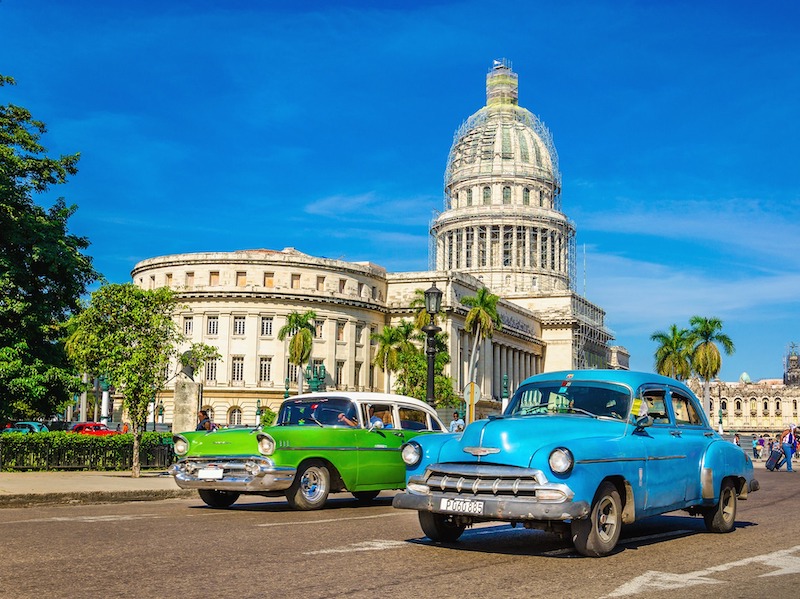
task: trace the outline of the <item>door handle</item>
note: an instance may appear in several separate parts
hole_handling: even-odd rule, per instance
[[[682,435],[683,434],[679,431],[671,431],[671,433],[670,434],[675,437],[681,437]]]
[[[404,434],[401,432],[394,432],[393,434],[396,436],[401,437],[399,438],[404,438]]]

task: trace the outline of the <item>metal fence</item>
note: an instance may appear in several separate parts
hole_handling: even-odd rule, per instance
[[[133,446],[111,449],[102,449],[95,447],[43,447],[32,450],[23,446],[5,447],[0,443],[0,470],[129,470],[132,466]],[[142,468],[166,469],[175,461],[174,446],[164,444],[140,448],[140,464]]]

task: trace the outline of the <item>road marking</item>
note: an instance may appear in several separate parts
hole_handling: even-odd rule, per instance
[[[307,521],[302,521],[282,522],[257,524],[254,526],[261,527],[265,527],[286,526],[297,525],[320,524],[354,520],[360,520],[381,518],[405,515],[404,513],[397,512],[399,513],[390,513],[377,515],[350,517],[335,518]]]
[[[758,577],[767,577],[783,575],[800,574],[800,555],[794,555],[800,551],[800,544],[790,548],[727,563],[692,572],[680,574],[656,571],[648,571],[624,584],[604,597],[619,597],[652,591],[680,589],[703,584],[719,584],[725,582],[710,577],[710,575],[728,570],[753,564],[758,564],[774,569]]]
[[[60,517],[55,517],[32,519],[20,520],[1,523],[4,524],[34,523],[57,522],[74,522],[81,523],[112,522],[138,520],[151,518],[158,519],[164,517],[156,514],[137,514],[135,515],[98,515],[82,516]]]
[[[370,551],[377,551],[391,549],[409,546],[405,541],[387,540],[378,539],[352,544],[347,546],[336,548],[313,551],[303,553],[303,555],[314,555],[357,552]]]

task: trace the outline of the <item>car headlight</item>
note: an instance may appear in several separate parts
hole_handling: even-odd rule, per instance
[[[410,466],[415,466],[420,462],[422,455],[422,448],[418,443],[411,441],[412,442],[404,443],[401,447],[401,455],[404,463]]]
[[[174,446],[174,451],[176,455],[181,456],[185,455],[188,451],[189,447],[189,443],[187,439],[179,435],[175,435],[173,438]]]
[[[574,464],[574,459],[571,451],[563,447],[558,447],[552,451],[549,457],[549,466],[554,473],[561,474],[568,473],[572,468]]]
[[[274,439],[271,435],[264,433],[259,433],[257,438],[258,442],[258,448],[260,453],[267,456],[271,455],[275,452],[276,444]]]

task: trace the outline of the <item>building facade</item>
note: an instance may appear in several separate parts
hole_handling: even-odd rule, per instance
[[[134,265],[133,282],[146,290],[166,286],[175,290],[181,307],[176,317],[188,343],[200,342],[217,347],[222,358],[207,364],[197,377],[203,384],[202,405],[212,411],[215,421],[232,425],[256,423],[258,407],[277,407],[286,392],[296,393],[297,368],[287,362],[288,342],[277,338],[290,313],[312,310],[317,314],[310,366],[325,366],[327,388],[356,390],[385,390],[388,376],[373,364],[376,347],[371,335],[413,317],[412,303],[418,291],[435,284],[444,292],[440,323],[449,340],[450,372],[456,392],[462,394],[473,343],[464,323],[468,310],[459,300],[485,287],[501,298],[497,306],[503,325],[481,348],[476,384],[483,400],[479,414],[498,410],[505,379],[511,393],[524,378],[543,371],[587,367],[627,368],[628,354],[623,347],[608,348],[612,335],[604,326],[605,311],[575,292],[575,227],[562,210],[558,157],[549,132],[537,117],[518,105],[518,79],[508,63],[496,61],[486,78],[486,104],[457,130],[446,167],[444,208],[431,223],[431,271],[392,273],[375,264],[317,258],[291,248],[181,254],[151,258]],[[165,422],[171,422],[170,383],[162,394]]]

